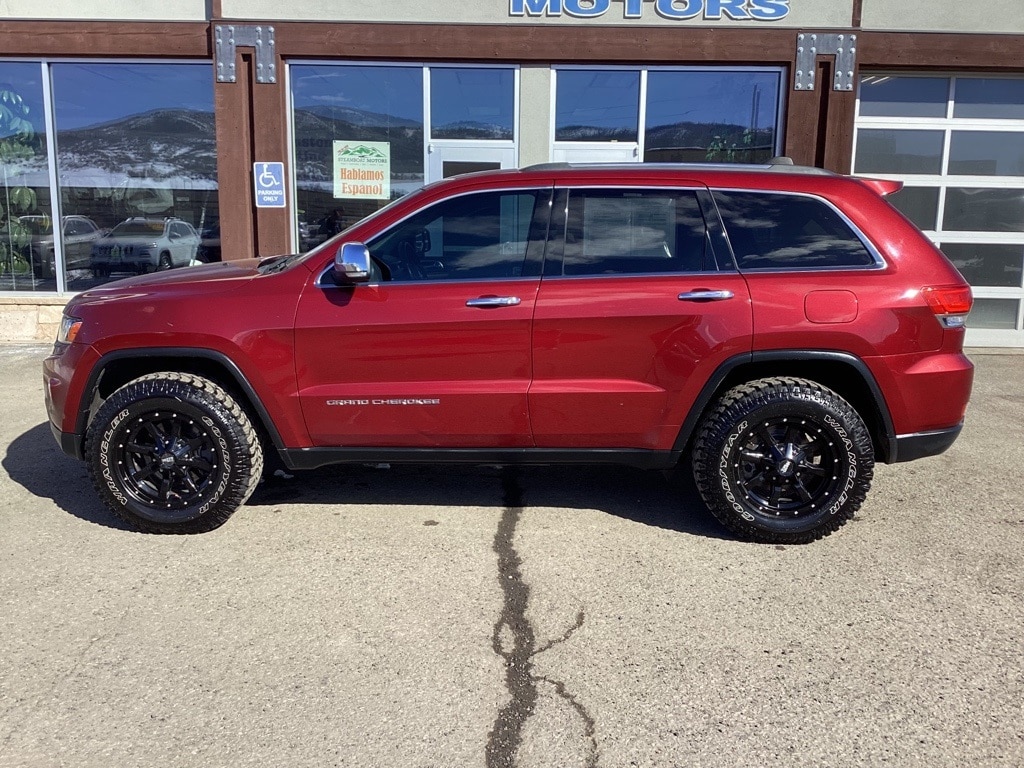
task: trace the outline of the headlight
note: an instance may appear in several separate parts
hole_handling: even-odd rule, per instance
[[[83,324],[82,320],[78,318],[63,315],[57,337],[57,343],[69,344],[74,342]]]

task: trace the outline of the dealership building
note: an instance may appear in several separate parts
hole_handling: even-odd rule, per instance
[[[1024,20],[1018,0],[620,0],[291,0],[142,0],[128,4],[102,0],[5,0],[0,29],[0,340],[50,340],[67,297],[122,275],[115,262],[96,262],[97,249],[120,255],[114,232],[126,222],[153,228],[153,248],[194,249],[200,258],[224,260],[305,250],[395,198],[453,173],[552,162],[688,162],[763,163],[778,155],[835,171],[900,179],[906,184],[891,200],[938,244],[972,284],[976,299],[967,334],[971,346],[1024,347]]]

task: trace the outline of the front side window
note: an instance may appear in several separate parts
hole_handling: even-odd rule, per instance
[[[725,225],[729,241],[740,269],[795,269],[863,267],[875,264],[873,256],[857,235],[837,212],[821,200],[806,196],[759,192],[714,191],[714,197]]]
[[[706,245],[705,224],[695,192],[684,190],[581,190],[570,193],[562,272],[565,276],[687,272],[702,270]]]
[[[531,190],[473,194],[442,201],[415,215],[368,243],[371,256],[385,267],[385,278],[394,281],[488,280],[516,278],[538,274],[539,266],[529,267],[531,229],[540,193]]]

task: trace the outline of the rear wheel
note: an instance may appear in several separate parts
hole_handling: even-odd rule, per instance
[[[159,533],[195,533],[217,528],[250,496],[261,476],[264,459],[256,430],[237,402],[216,383],[190,374],[167,372],[148,375],[134,380],[113,393],[100,408],[87,433],[86,454],[93,483],[109,508],[119,517],[141,530]]]
[[[731,531],[749,540],[785,543],[806,543],[830,534],[853,516],[864,500],[872,479],[874,462],[872,442],[866,426],[853,407],[833,391],[814,382],[792,378],[768,378],[748,383],[728,391],[701,424],[694,448],[694,477],[699,492],[713,514]]]

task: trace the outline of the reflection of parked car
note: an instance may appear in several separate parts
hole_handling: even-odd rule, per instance
[[[198,252],[198,260],[208,263],[221,261],[221,244],[219,222],[202,229],[200,233],[201,241]]]
[[[201,238],[191,225],[179,219],[150,219],[137,217],[126,220],[114,227],[107,236],[97,241],[92,248],[92,269],[97,276],[106,276],[113,272],[148,272],[189,265],[196,257]]]
[[[67,270],[82,269],[89,268],[93,244],[105,234],[92,220],[84,216],[70,215],[64,216],[62,225],[64,262]],[[56,274],[54,247],[54,236],[51,217],[42,215],[20,216],[20,222],[30,230],[29,260],[36,277],[44,279],[51,278]]]

